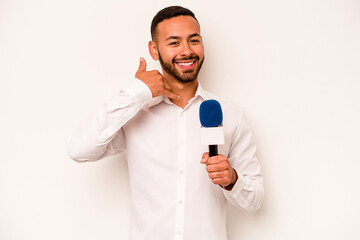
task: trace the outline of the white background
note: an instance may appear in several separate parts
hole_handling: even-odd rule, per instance
[[[0,240],[72,240],[127,239],[129,229],[130,201],[126,161],[120,155],[92,163],[80,164],[70,160],[67,154],[67,144],[72,132],[81,119],[92,112],[135,76],[140,55],[146,58],[149,69],[158,68],[158,63],[152,61],[147,51],[150,23],[157,11],[166,6],[179,4],[194,10],[201,24],[206,56],[200,79],[206,89],[218,95],[229,99],[244,108],[253,129],[264,174],[266,195],[261,210],[254,214],[228,208],[228,240],[300,240],[337,239],[360,240],[360,156],[359,152],[360,134],[360,2],[356,0],[314,0],[192,1],[68,0],[56,1],[34,0],[0,0],[0,148]]]

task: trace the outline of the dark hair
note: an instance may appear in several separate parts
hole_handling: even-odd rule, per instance
[[[179,6],[169,6],[171,7],[167,7],[159,11],[154,17],[151,24],[151,36],[153,40],[155,39],[156,35],[156,28],[159,23],[167,19],[168,19],[179,16],[190,16],[194,18],[197,22],[197,20],[194,13],[190,10],[186,8]]]

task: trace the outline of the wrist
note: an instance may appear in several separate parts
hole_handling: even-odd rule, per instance
[[[232,169],[232,178],[230,184],[230,185],[234,185],[236,182],[238,178],[238,176],[236,171],[233,167]]]
[[[135,78],[135,79],[131,81],[122,88],[122,90],[126,93],[133,99],[137,102],[144,102],[148,101],[152,99],[152,93],[149,87],[141,80],[137,78]]]
[[[231,181],[229,185],[222,187],[225,189],[229,191],[232,190],[232,189],[236,182],[238,178],[237,172],[236,172],[234,168],[232,168],[232,177]]]

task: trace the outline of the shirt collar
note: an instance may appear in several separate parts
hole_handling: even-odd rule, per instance
[[[204,90],[199,81],[198,84],[197,89],[195,95],[192,99],[189,100],[189,105],[198,98],[200,97],[201,98],[204,100],[208,100],[211,98],[208,92]],[[146,104],[147,107],[152,107],[161,103],[162,102],[168,103],[169,104],[173,104],[168,97],[161,95],[163,96],[160,96],[153,98],[148,102]]]
[[[199,81],[198,86],[197,91],[196,91],[194,99],[196,99],[199,95],[203,100],[207,100],[211,99],[211,97],[209,93],[210,92],[205,91],[202,86]]]

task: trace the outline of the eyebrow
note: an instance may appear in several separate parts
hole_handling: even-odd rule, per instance
[[[166,41],[174,39],[177,40],[182,38],[178,36],[171,36],[167,38]],[[198,36],[200,37],[200,34],[196,33],[192,34],[187,38],[190,38]]]

